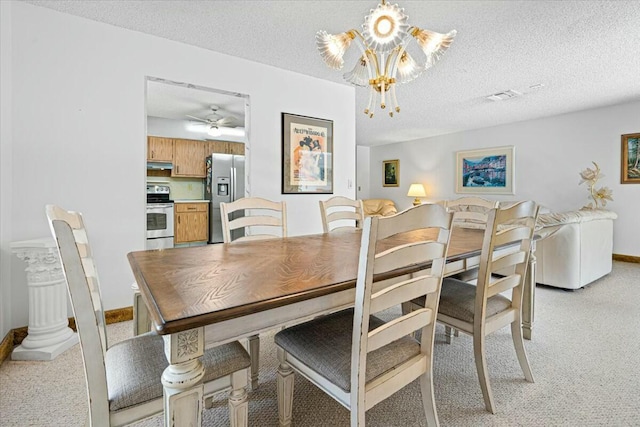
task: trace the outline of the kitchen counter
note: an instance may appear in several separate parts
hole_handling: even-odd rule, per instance
[[[174,200],[174,203],[209,203],[209,200],[203,200],[199,199],[193,200],[182,199],[180,200]]]

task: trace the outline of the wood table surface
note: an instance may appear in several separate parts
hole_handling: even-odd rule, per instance
[[[218,244],[194,247],[133,252],[128,254],[128,259],[155,328],[159,334],[170,334],[288,305],[355,287],[361,238],[361,231],[350,231],[229,244]],[[482,244],[483,230],[455,228],[452,233],[447,260],[448,264],[479,256]],[[411,240],[413,235],[407,234],[396,238]],[[414,271],[425,268],[425,265],[416,265]]]

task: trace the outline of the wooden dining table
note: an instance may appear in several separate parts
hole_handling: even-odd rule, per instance
[[[165,425],[172,425],[176,419],[193,421],[194,426],[201,422],[202,376],[204,372],[200,359],[206,346],[218,345],[281,327],[303,322],[317,316],[353,306],[362,231],[353,229],[341,232],[237,243],[130,252],[128,258],[154,330],[165,337],[165,351],[169,364],[162,377],[165,394]],[[454,227],[451,236],[445,270],[446,277],[478,267],[484,230]],[[535,258],[531,255],[524,291],[523,312],[523,331],[526,338],[531,339],[534,316]],[[425,265],[416,265],[401,271],[390,272],[389,277],[411,274],[429,267]],[[396,237],[410,241],[416,236],[407,235]]]

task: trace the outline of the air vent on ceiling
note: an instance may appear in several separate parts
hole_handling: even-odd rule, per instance
[[[522,96],[522,93],[511,89],[502,92],[496,93],[486,97],[486,99],[493,101],[501,101],[506,100],[517,97]]]

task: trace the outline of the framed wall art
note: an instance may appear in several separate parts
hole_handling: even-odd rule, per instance
[[[393,160],[383,160],[383,187],[399,187],[399,159]]]
[[[333,121],[285,113],[282,113],[282,194],[308,194],[312,193],[333,194]]]
[[[640,184],[640,133],[635,133],[633,134],[626,134],[621,136],[622,143],[621,152],[621,184]]]
[[[456,193],[473,194],[515,194],[515,147],[511,146],[499,147],[466,151],[460,151],[456,153]]]

